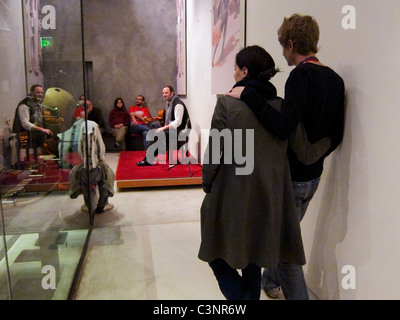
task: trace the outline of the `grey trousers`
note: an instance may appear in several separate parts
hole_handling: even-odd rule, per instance
[[[99,167],[90,170],[88,178],[88,170],[81,170],[81,182],[84,199],[85,204],[92,213],[96,210],[102,211],[108,202],[109,194],[107,190],[104,186],[105,180],[103,176],[102,171]],[[96,186],[98,187],[99,195],[98,201],[97,198]]]

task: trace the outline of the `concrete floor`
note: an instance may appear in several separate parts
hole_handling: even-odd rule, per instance
[[[204,195],[201,187],[191,187],[177,188],[166,188],[119,190],[110,201],[116,208],[95,217],[94,226],[79,285],[76,294],[76,300],[120,299],[131,300],[131,299],[170,300],[224,299],[219,289],[213,273],[207,264],[197,258],[200,241],[200,208]],[[107,153],[107,162],[116,170],[119,153]]]

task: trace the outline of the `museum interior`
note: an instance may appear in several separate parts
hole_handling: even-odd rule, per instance
[[[213,114],[218,98],[230,91],[234,83],[234,53],[243,46],[257,44],[268,50],[281,71],[272,79],[280,97],[285,95],[285,84],[292,69],[284,58],[277,37],[277,31],[284,18],[296,13],[313,15],[319,23],[320,35],[318,58],[342,77],[346,87],[346,114],[343,143],[325,161],[321,182],[301,224],[306,263],[304,272],[311,300],[400,299],[400,287],[398,278],[399,224],[400,199],[398,191],[400,151],[397,139],[400,92],[397,87],[400,67],[398,39],[400,35],[400,2],[396,0],[376,1],[370,0],[338,1],[303,0],[112,0],[0,0],[0,300],[224,300],[214,275],[208,264],[197,257],[201,240],[200,211],[205,195],[201,185],[203,157]],[[137,167],[145,155],[143,138],[139,135],[128,131],[123,148],[113,135],[109,117],[117,99],[121,98],[128,110],[142,96],[154,122],[160,121],[165,102],[162,91],[165,86],[172,86],[187,108],[191,123],[190,136],[168,156],[178,164],[170,167],[161,154],[158,165]],[[101,209],[94,201],[101,198],[99,185],[87,179],[89,163],[82,158],[99,132],[105,148],[104,162],[115,175],[113,193],[108,194],[108,206]],[[81,119],[75,115],[90,101],[102,121],[98,129],[87,135],[90,125],[83,118],[90,117],[90,107],[84,109]],[[19,126],[28,114],[23,106],[28,106],[30,116],[42,130],[37,136]],[[228,2],[227,28],[223,29],[216,5]],[[71,172],[87,185],[73,194]],[[31,92],[32,85],[40,85],[44,92]],[[261,300],[270,300],[262,291]]]

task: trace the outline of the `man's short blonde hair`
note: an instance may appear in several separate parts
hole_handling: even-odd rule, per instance
[[[318,53],[318,46],[317,48],[320,33],[318,24],[314,18],[310,16],[304,16],[297,14],[295,14],[288,18],[285,17],[283,22],[281,26],[278,30],[278,39],[280,43],[283,47],[288,47],[290,39],[293,43],[295,53],[296,52],[303,55],[307,55],[311,53]]]

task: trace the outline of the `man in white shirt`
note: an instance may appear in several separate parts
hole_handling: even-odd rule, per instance
[[[44,93],[43,86],[36,84],[31,87],[30,96],[27,97],[18,104],[15,114],[13,125],[13,132],[18,134],[17,142],[18,144],[18,148],[20,150],[19,134],[22,132],[28,132],[29,146],[33,148],[35,160],[37,163],[37,149],[43,145],[47,135],[53,135],[52,131],[43,127],[43,115],[42,104]],[[20,155],[18,149],[17,155],[19,163],[20,161]]]
[[[155,133],[164,132],[165,135],[166,149],[169,150],[169,138],[171,130],[175,130],[174,134],[177,138],[180,131],[181,131],[190,125],[189,114],[185,105],[179,97],[175,95],[174,90],[172,86],[165,86],[162,91],[163,98],[166,102],[166,106],[164,110],[164,117],[163,121],[164,125],[156,130]],[[153,165],[147,159],[147,154],[146,157],[141,161],[136,164],[139,166],[148,166]],[[157,156],[158,148],[155,155]]]

